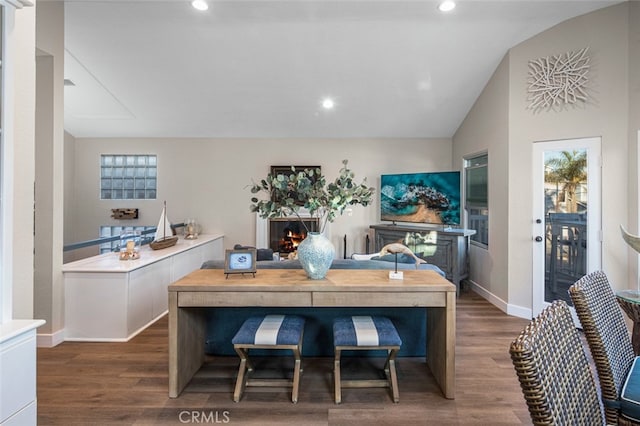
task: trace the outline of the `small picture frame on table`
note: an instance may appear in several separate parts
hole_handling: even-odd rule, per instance
[[[225,261],[224,272],[228,278],[229,274],[243,274],[248,273],[255,277],[256,269],[257,250],[252,248],[253,249],[227,249],[225,253]]]

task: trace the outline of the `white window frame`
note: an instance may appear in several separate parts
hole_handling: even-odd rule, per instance
[[[485,210],[486,214],[485,233],[481,230],[477,230],[478,232],[470,238],[470,244],[487,249],[489,246],[489,205],[488,182],[487,183],[487,196],[486,205],[475,204],[473,205],[469,205],[468,198],[468,186],[467,182],[468,176],[468,170],[482,167],[486,167],[487,171],[487,179],[488,181],[489,163],[489,153],[486,151],[464,157],[463,167],[464,165],[464,199],[465,225],[467,228],[474,229],[478,227],[471,226],[471,210]],[[481,157],[486,157],[486,162],[487,163],[475,166],[470,166],[469,163],[476,159],[483,158]],[[485,238],[481,241],[477,240],[486,233]]]

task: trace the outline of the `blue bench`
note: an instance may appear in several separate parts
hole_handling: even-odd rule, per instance
[[[247,386],[292,386],[292,402],[297,403],[301,370],[302,343],[305,321],[301,316],[285,315],[260,315],[247,318],[231,341],[241,360],[237,377],[233,401],[238,402]],[[291,350],[294,357],[294,370],[292,379],[249,379],[255,368],[249,358],[249,351],[252,349],[283,350]]]
[[[333,324],[334,347],[335,351],[334,366],[335,403],[341,403],[342,395],[341,388],[386,387],[391,389],[394,403],[399,403],[399,395],[395,362],[397,354],[400,349],[402,342],[395,327],[389,318],[380,316],[353,316],[336,318]],[[341,353],[347,350],[353,351],[370,350],[387,350],[387,356],[384,366],[385,379],[360,379],[342,380],[341,375]]]

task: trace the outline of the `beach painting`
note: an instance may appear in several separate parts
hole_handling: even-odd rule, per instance
[[[446,172],[416,173],[406,174],[389,174],[381,175],[381,220],[397,222],[405,222],[431,224],[459,225],[461,216],[460,206],[461,202],[460,187],[460,172],[456,171]]]

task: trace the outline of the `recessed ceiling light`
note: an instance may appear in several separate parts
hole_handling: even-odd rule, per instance
[[[329,110],[334,108],[335,107],[335,103],[333,99],[329,98],[326,98],[322,100],[322,107],[325,109]]]
[[[447,12],[451,11],[456,7],[456,3],[452,0],[445,0],[438,5],[438,9],[442,12]]]
[[[196,9],[202,11],[204,11],[208,9],[208,5],[206,1],[204,0],[193,0],[191,3],[192,6]]]

